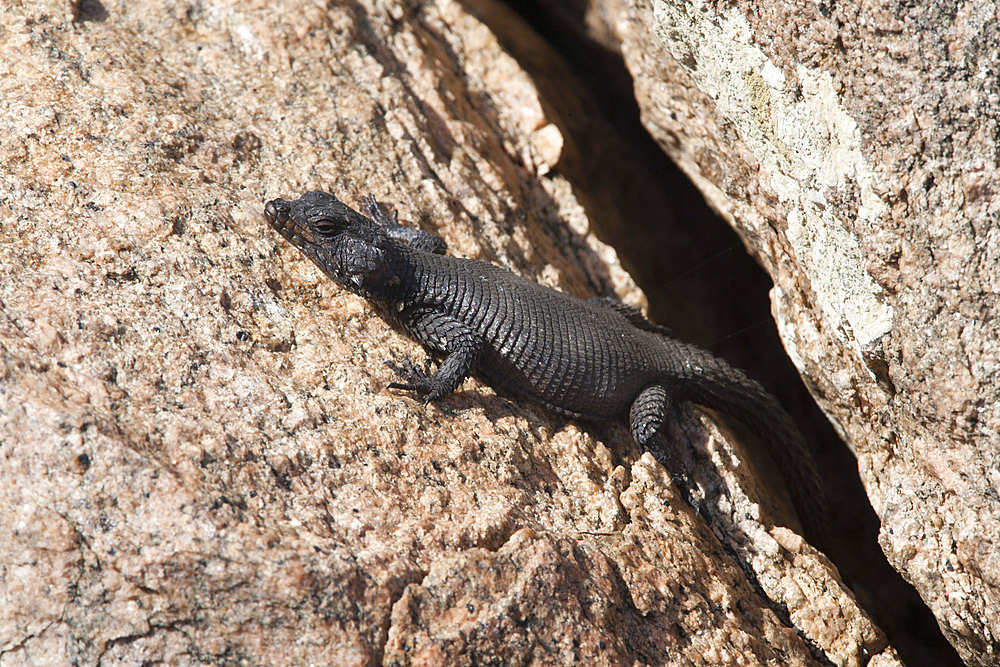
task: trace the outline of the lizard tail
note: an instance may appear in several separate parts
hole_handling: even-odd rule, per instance
[[[674,394],[675,398],[696,403],[731,416],[748,429],[767,447],[786,485],[800,519],[809,533],[820,539],[828,533],[829,508],[816,462],[803,435],[791,417],[771,394],[744,373],[704,350],[675,340],[670,340],[669,344],[678,346],[677,355],[672,358],[686,360],[671,373],[675,379]]]

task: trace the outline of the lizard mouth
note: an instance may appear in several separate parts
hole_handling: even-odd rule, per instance
[[[297,247],[303,248],[304,244],[301,226],[297,224],[291,213],[291,208],[288,201],[279,198],[267,202],[264,209],[264,216],[271,227],[287,240]]]

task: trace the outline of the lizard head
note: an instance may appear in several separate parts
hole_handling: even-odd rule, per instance
[[[332,279],[346,289],[366,297],[378,297],[400,281],[391,267],[387,257],[392,253],[392,243],[382,228],[370,219],[346,205],[331,194],[320,191],[311,191],[294,200],[274,199],[265,204],[264,215],[270,226],[298,248]]]
[[[368,218],[352,209],[332,195],[321,191],[311,191],[294,200],[275,199],[265,204],[264,215],[270,225],[290,242],[300,248],[306,245],[319,246],[334,240],[343,233],[375,227],[374,223]]]

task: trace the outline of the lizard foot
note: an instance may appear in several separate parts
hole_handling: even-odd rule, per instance
[[[362,197],[363,206],[362,209],[367,216],[383,227],[399,226],[398,217],[398,211],[394,211],[391,218],[385,211],[372,194]]]
[[[394,371],[404,382],[391,382],[387,388],[416,392],[426,404],[440,397],[436,389],[428,370],[422,369],[413,364],[409,359],[405,359],[398,363],[386,360],[385,365]]]

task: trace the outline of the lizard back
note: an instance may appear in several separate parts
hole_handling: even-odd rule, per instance
[[[494,386],[530,399],[569,416],[596,419],[612,419],[626,412],[637,394],[650,383],[675,369],[664,368],[663,337],[638,329],[613,309],[547,288],[486,262],[407,250],[407,265],[412,268],[412,282],[425,305],[449,314],[481,336],[485,345],[476,367]],[[401,322],[421,343],[444,352],[438,341],[427,339],[427,332],[414,330]]]

